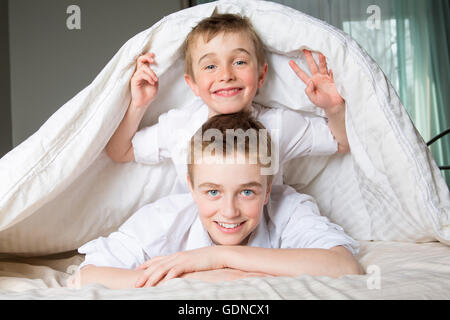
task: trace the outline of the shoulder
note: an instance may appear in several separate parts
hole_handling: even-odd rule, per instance
[[[314,198],[308,195],[297,192],[293,187],[286,185],[273,185],[270,196],[270,206],[271,211],[275,212],[280,215],[286,216],[290,216],[292,212],[300,206],[305,205],[316,207],[316,204]]]
[[[188,229],[192,223],[196,216],[196,207],[194,202],[190,193],[180,194],[170,195],[144,206],[138,210],[120,227],[119,231],[126,233],[132,234],[144,244],[148,244],[153,242],[162,237],[165,238],[167,234],[181,228]]]
[[[201,99],[196,99],[191,102],[183,106],[183,107],[171,109],[162,115],[163,116],[168,119],[182,119],[186,120],[186,118],[201,118],[207,115],[208,108]]]
[[[279,107],[275,108],[264,106],[253,102],[253,107],[252,112],[253,116],[259,120],[267,129],[285,128],[287,124],[293,123],[297,127],[307,120],[303,115],[303,114],[297,111],[286,108]]]

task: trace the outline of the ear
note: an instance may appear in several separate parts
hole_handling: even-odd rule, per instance
[[[263,86],[268,69],[268,65],[266,62],[262,68],[261,66],[258,82],[258,88],[261,88]]]
[[[196,96],[199,96],[199,89],[196,83],[194,78],[187,74],[184,74],[184,77],[186,82]]]
[[[193,187],[192,182],[190,178],[189,173],[187,175],[187,180],[188,184],[191,194],[193,194]]]

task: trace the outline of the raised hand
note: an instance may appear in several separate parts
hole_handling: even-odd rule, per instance
[[[288,61],[290,66],[296,74],[306,85],[305,93],[308,97],[315,105],[324,109],[328,112],[333,112],[333,109],[343,105],[344,101],[336,89],[332,70],[328,71],[326,60],[323,54],[319,53],[319,66],[317,66],[310,51],[306,50],[303,50],[311,73],[311,77],[306,73],[292,60]]]
[[[135,72],[132,77],[130,83],[132,99],[131,104],[138,108],[145,108],[155,99],[158,89],[158,78],[154,72],[150,67],[151,64],[155,64],[154,53],[148,53],[143,55],[142,55],[137,59],[137,63]]]

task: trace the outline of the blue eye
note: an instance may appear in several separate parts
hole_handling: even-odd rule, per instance
[[[252,190],[244,190],[243,189],[242,194],[247,197],[252,195],[254,194]]]
[[[241,60],[240,60],[235,63],[238,65],[242,65],[246,64],[246,62]]]
[[[219,194],[218,190],[210,190],[206,193],[209,193],[207,194],[213,197],[215,197]]]
[[[204,68],[207,70],[211,70],[215,68],[215,66],[213,65],[209,65]]]

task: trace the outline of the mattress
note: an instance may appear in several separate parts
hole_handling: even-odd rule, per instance
[[[20,258],[4,257],[0,259],[0,299],[130,299],[201,300],[240,300],[309,299],[450,299],[450,248],[438,242],[433,242],[420,244],[405,242],[373,241],[362,241],[360,252],[357,257],[367,275],[349,275],[338,278],[305,276],[294,277],[277,277],[251,278],[219,283],[211,283],[190,279],[173,279],[157,287],[125,290],[113,290],[94,283],[80,289],[64,289],[65,282],[78,265],[83,261],[83,257],[75,252],[71,252],[50,257]]]

